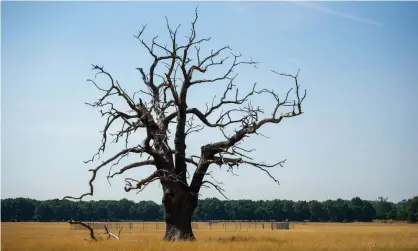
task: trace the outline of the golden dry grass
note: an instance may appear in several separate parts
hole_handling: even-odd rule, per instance
[[[362,250],[418,250],[418,225],[398,224],[339,224],[335,223],[325,224],[301,224],[291,225],[290,231],[284,230],[256,229],[228,230],[237,227],[236,223],[231,223],[226,230],[220,228],[209,231],[206,225],[200,225],[198,230],[194,230],[198,240],[191,243],[169,243],[161,241],[164,231],[154,231],[140,228],[131,230],[123,228],[120,240],[104,240],[96,243],[84,240],[88,235],[87,231],[79,231],[69,230],[69,223],[1,223],[2,251],[20,251],[29,250],[36,251],[61,250],[118,251],[138,250],[145,251],[161,250],[174,251],[190,251],[207,250],[211,251],[272,250],[345,250],[349,251]]]

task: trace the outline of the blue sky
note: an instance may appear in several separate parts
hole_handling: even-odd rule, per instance
[[[50,199],[70,195],[78,195],[88,190],[89,170],[95,165],[81,163],[96,151],[101,139],[99,131],[103,125],[99,112],[84,105],[83,102],[94,101],[100,94],[84,81],[93,76],[89,64],[101,64],[130,91],[142,87],[136,67],[147,67],[150,59],[133,35],[145,23],[149,23],[144,37],[149,40],[158,33],[163,44],[167,39],[164,16],[167,15],[173,26],[182,23],[181,34],[187,36],[195,7],[199,4],[198,36],[213,37],[206,50],[229,44],[233,49],[261,63],[259,68],[241,68],[238,83],[242,89],[250,88],[255,81],[262,87],[284,90],[287,82],[268,71],[271,70],[294,73],[300,68],[300,83],[308,92],[303,116],[287,120],[280,125],[268,126],[261,131],[271,138],[253,138],[249,142],[258,149],[253,156],[268,163],[287,158],[286,166],[271,172],[281,181],[278,186],[263,173],[246,166],[241,167],[236,177],[217,167],[213,167],[215,177],[223,183],[229,199],[260,199],[323,200],[359,196],[365,199],[375,199],[381,195],[395,201],[417,195],[418,109],[418,76],[418,4],[402,2],[318,2],[302,3],[280,2],[200,2],[147,2],[111,3],[75,2],[57,3],[1,2],[1,45],[1,103],[2,107],[1,164],[2,198],[19,196],[40,199]],[[106,180],[107,170],[103,169],[95,183],[96,193],[91,199],[121,199],[161,201],[161,189],[157,183],[151,185],[141,194],[123,192],[124,177],[143,178],[151,171],[152,167],[138,169],[113,180],[110,187]],[[200,104],[222,90],[220,84],[194,89],[190,102]],[[192,137],[188,145],[190,151],[199,151],[199,146],[212,140],[214,136],[208,132]],[[202,189],[202,197],[220,197],[215,189]],[[272,101],[257,99],[267,109],[273,106]],[[117,150],[116,146],[109,148],[108,156]]]

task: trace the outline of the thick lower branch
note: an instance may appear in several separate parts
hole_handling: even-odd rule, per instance
[[[203,182],[203,180],[210,165],[211,164],[207,159],[211,158],[214,156],[210,156],[206,153],[204,153],[200,160],[196,169],[193,175],[192,180],[190,184],[190,191],[195,194],[199,194],[201,186],[202,186]]]

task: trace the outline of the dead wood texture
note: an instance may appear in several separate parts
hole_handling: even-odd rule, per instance
[[[96,241],[98,240],[95,233],[94,234],[94,230],[89,224],[79,221],[75,221],[71,219],[71,220],[68,221],[69,224],[80,225],[89,230],[89,232],[91,240]],[[120,228],[117,235],[111,232],[107,225],[105,223],[104,228],[108,236],[107,240],[112,237],[118,240],[120,240],[120,235],[123,228],[123,227]]]
[[[107,235],[108,233],[108,237],[107,239],[111,238],[112,237],[118,240],[120,240],[120,235],[123,228],[123,227],[120,228],[118,232],[118,235],[116,235],[110,231],[107,225],[104,225],[104,228],[106,232]]]
[[[172,28],[166,18],[166,26],[171,42],[167,45],[158,43],[158,35],[148,43],[142,38],[147,26],[143,26],[135,37],[146,50],[152,59],[151,65],[147,68],[137,68],[144,89],[130,95],[120,84],[103,66],[93,65],[92,70],[106,78],[109,83],[107,87],[98,84],[95,79],[87,80],[103,95],[96,101],[87,105],[98,109],[106,121],[102,132],[103,138],[98,150],[86,163],[94,162],[104,153],[107,145],[124,140],[124,148],[92,169],[92,176],[89,182],[90,191],[78,197],[67,196],[62,199],[80,199],[94,193],[93,183],[98,172],[105,166],[111,166],[107,178],[109,180],[134,168],[140,168],[144,166],[155,166],[155,171],[140,179],[126,178],[125,192],[136,190],[141,191],[152,182],[159,181],[162,185],[165,210],[166,232],[164,240],[194,240],[194,235],[191,226],[191,219],[197,205],[200,189],[205,186],[212,186],[224,195],[223,190],[217,182],[209,180],[211,176],[209,170],[210,165],[224,166],[227,170],[233,172],[239,165],[248,165],[265,172],[275,183],[279,181],[269,172],[270,168],[284,165],[285,159],[273,164],[267,164],[253,160],[250,155],[253,150],[244,148],[240,145],[246,137],[259,134],[260,128],[268,124],[278,124],[286,119],[302,115],[302,104],[306,96],[306,90],[301,90],[298,81],[299,70],[296,75],[280,73],[273,71],[269,73],[290,79],[295,85],[280,97],[274,90],[257,89],[255,83],[245,95],[240,95],[235,83],[237,76],[233,71],[239,66],[250,65],[257,66],[258,62],[243,60],[241,54],[234,53],[228,45],[205,54],[201,53],[201,46],[208,42],[211,38],[198,38],[196,31],[198,14],[197,8],[186,43],[180,43],[178,33],[180,26]],[[205,127],[219,129],[223,136],[223,140],[203,144],[198,155],[187,156],[186,149],[187,137],[192,133],[201,132]],[[225,89],[220,99],[213,98],[204,110],[188,104],[189,90],[204,85],[211,85],[218,89],[223,82]],[[267,114],[259,107],[252,107],[250,99],[257,95],[265,95],[275,101],[275,105],[271,108],[271,113]],[[113,173],[110,170],[129,155],[133,155],[138,161],[123,166]],[[112,98],[116,98],[124,103],[127,109],[123,110],[117,107]],[[218,75],[210,73],[213,68],[224,66],[224,72]],[[138,145],[138,131],[145,137]],[[195,171],[188,177],[191,165]],[[118,125],[116,132],[109,131]],[[172,144],[168,141],[174,137]],[[233,127],[232,133],[227,131]]]
[[[84,222],[78,221],[68,220],[69,224],[73,224],[80,225],[89,230],[91,240],[96,241],[97,241],[97,239],[95,235],[94,231],[92,227],[85,223]]]

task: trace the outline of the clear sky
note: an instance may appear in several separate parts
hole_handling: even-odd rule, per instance
[[[308,90],[303,116],[288,120],[279,125],[266,127],[262,131],[269,139],[262,137],[251,139],[251,144],[258,149],[253,156],[268,163],[287,158],[286,166],[271,172],[281,181],[279,186],[260,171],[244,166],[239,169],[237,177],[217,167],[213,167],[217,179],[225,183],[224,187],[230,199],[282,199],[301,200],[350,199],[355,196],[372,200],[380,196],[396,201],[418,195],[418,111],[418,3],[394,2],[322,2],[300,3],[278,2],[249,3],[227,2],[200,3],[184,2],[159,2],[99,3],[75,2],[57,3],[1,2],[1,19],[1,106],[1,189],[2,197],[28,197],[38,199],[51,199],[69,195],[77,196],[88,191],[89,169],[95,165],[81,163],[96,151],[101,139],[99,131],[103,125],[98,111],[86,106],[82,102],[92,102],[100,94],[84,80],[93,77],[89,64],[104,65],[122,85],[131,91],[142,86],[136,67],[148,67],[149,58],[133,35],[144,23],[148,23],[146,40],[159,33],[163,45],[167,39],[164,16],[167,15],[173,26],[182,23],[181,34],[187,36],[194,9],[199,4],[198,36],[213,37],[207,50],[229,44],[233,49],[262,63],[258,69],[241,68],[238,86],[248,90],[256,80],[262,87],[275,88],[281,85],[281,79],[268,70],[294,73],[300,68],[300,84]],[[158,184],[153,184],[140,194],[123,192],[124,177],[144,178],[152,168],[142,168],[114,179],[110,187],[106,180],[107,169],[102,170],[95,183],[96,193],[91,199],[121,199],[161,201],[162,194]],[[210,99],[222,86],[213,85],[194,91],[190,103]],[[199,152],[199,146],[214,139],[211,134],[203,133],[188,143],[188,149]],[[202,197],[220,197],[215,189],[202,189]],[[261,100],[268,110],[274,104],[269,101]],[[108,156],[118,148],[109,148]]]

